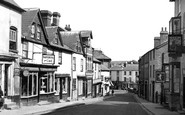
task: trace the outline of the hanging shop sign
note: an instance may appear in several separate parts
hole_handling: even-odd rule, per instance
[[[175,53],[181,53],[182,51],[182,35],[168,35],[168,52]]]
[[[43,64],[54,64],[54,57],[55,59],[54,55],[43,55]]]
[[[156,80],[155,78],[156,82],[164,82],[165,80],[165,72],[160,71],[156,71]]]

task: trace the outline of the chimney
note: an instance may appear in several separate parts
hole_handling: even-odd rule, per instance
[[[160,33],[160,44],[162,44],[168,41],[168,32],[166,26],[164,31],[162,27],[162,29]]]
[[[43,21],[45,26],[51,26],[51,19],[52,13],[50,11],[46,10],[41,10],[41,14],[42,18]]]
[[[160,37],[154,37],[154,48],[160,45]]]
[[[66,25],[65,28],[67,31],[71,31],[70,25]]]
[[[61,17],[60,13],[56,12],[53,12],[53,21],[52,25],[55,26],[59,26],[60,17]]]

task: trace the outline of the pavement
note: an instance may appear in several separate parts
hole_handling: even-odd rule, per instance
[[[138,95],[134,94],[135,97],[138,102],[142,107],[144,109],[148,112],[149,115],[185,115],[185,112],[183,111],[172,111],[167,108],[166,108],[160,104],[158,103],[153,103],[146,100],[138,97]]]
[[[7,109],[1,110],[0,115],[38,115],[48,113],[60,108],[61,109],[65,109],[80,106],[88,104],[97,103],[95,102],[103,101],[105,99],[113,97],[113,96],[109,95],[111,96],[99,97],[93,98],[89,98],[81,99],[77,101],[63,102],[65,101],[58,103],[53,103],[39,104],[32,106],[22,106],[21,108],[13,110],[5,110]],[[144,110],[146,110],[149,115],[184,115],[185,112],[181,112],[171,111],[159,104],[150,102],[141,98],[140,98],[135,94],[133,94],[137,101],[141,106]],[[116,94],[117,90],[115,93]]]

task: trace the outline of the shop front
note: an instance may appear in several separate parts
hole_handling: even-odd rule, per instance
[[[42,101],[54,102],[57,101],[55,97],[55,78],[54,73],[57,69],[57,66],[49,65],[34,64],[30,64],[20,63],[21,69],[21,81],[20,79],[21,85],[21,104],[24,105],[34,105]]]
[[[93,82],[93,92],[92,90],[93,94],[92,96],[95,97],[101,96],[101,87],[102,83],[101,79],[94,79]]]
[[[55,88],[56,94],[55,94],[58,99],[58,100],[62,100],[61,99],[65,101],[69,100],[70,94],[70,89],[71,79],[70,74],[55,74]]]

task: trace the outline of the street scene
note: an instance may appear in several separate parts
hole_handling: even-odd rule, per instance
[[[0,103],[0,115],[73,115],[170,115],[185,115],[185,23],[185,0],[155,0],[148,2],[148,0],[131,0],[133,1],[113,0],[67,0],[55,0],[51,1],[47,0],[0,0]]]

